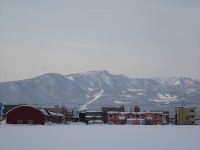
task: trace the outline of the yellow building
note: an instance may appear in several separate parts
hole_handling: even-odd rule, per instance
[[[176,110],[176,124],[179,125],[190,125],[195,124],[196,120],[197,111],[196,107],[177,107]]]

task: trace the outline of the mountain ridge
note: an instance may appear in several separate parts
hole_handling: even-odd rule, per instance
[[[49,73],[45,74],[29,79],[7,82],[0,83],[0,101],[5,104],[16,104],[20,103],[35,104],[41,104],[55,103],[59,104],[63,103],[67,105],[71,105],[72,104],[77,105],[78,108],[87,109],[87,108],[92,109],[99,109],[100,106],[125,104],[130,106],[137,104],[142,106],[149,105],[155,105],[146,109],[172,109],[172,105],[184,101],[186,103],[193,103],[199,107],[200,93],[200,80],[193,79],[186,77],[174,78],[176,77],[168,78],[131,78],[121,74],[117,75],[112,74],[105,70],[101,71],[90,71],[67,75],[63,75],[56,73]]]

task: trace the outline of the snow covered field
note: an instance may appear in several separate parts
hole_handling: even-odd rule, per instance
[[[37,125],[12,125],[0,124],[0,150],[200,150],[200,126],[140,126],[118,125],[119,126],[111,125],[47,125],[43,126]]]

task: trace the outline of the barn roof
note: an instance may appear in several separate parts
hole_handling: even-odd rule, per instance
[[[17,106],[9,110],[6,114],[7,114],[14,110],[18,108],[25,107],[27,107],[35,109],[39,111],[44,115],[47,116],[49,114],[45,111],[44,111],[40,108],[34,107],[36,106],[26,105],[19,105],[21,106]]]
[[[7,114],[15,109],[23,107],[27,107],[35,109],[39,111],[45,116],[50,116],[48,115],[53,116],[59,116],[64,117],[64,115],[62,114],[52,112],[43,108],[39,108],[34,106],[28,105],[19,105],[21,106],[17,106],[9,110],[6,114]]]

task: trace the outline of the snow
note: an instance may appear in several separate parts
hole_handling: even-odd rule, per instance
[[[190,88],[192,89],[187,89],[186,93],[189,94],[191,94],[197,91],[196,90],[195,88]]]
[[[89,92],[96,90],[97,89],[89,88],[88,89]]]
[[[137,95],[142,96],[145,94],[141,92],[142,93],[137,93]]]
[[[121,95],[128,98],[134,97],[131,95]]]
[[[60,116],[64,117],[64,115],[62,114],[56,113],[49,111],[50,115],[56,116]]]
[[[93,99],[89,101],[85,104],[80,107],[80,110],[86,110],[87,109],[87,105],[88,105],[96,101],[101,97],[103,96],[104,91],[102,87],[102,84],[100,80],[98,80],[100,89],[101,89],[100,92],[96,93],[93,97],[95,97]]]
[[[92,100],[87,103],[87,105],[92,103],[99,99],[102,95],[103,97],[103,94],[104,90],[101,90],[100,92],[96,94]]]
[[[179,80],[175,81],[174,85],[180,85],[181,84]]]
[[[10,85],[10,87],[12,91],[16,91],[17,89],[17,88],[15,84],[13,85],[14,84]]]
[[[105,83],[109,85],[113,85],[111,84],[113,83],[111,78],[106,75],[104,75],[103,78]]]
[[[80,111],[81,110],[87,109],[87,105],[88,105],[94,102],[100,98],[102,95],[103,97],[103,94],[104,90],[102,90],[99,92],[95,95],[94,94],[94,98],[93,99],[89,101],[85,104],[80,107]]]
[[[166,85],[164,84],[175,85],[179,85],[180,83],[179,78],[173,77],[169,78],[165,78],[159,77],[161,78],[155,78],[155,80],[158,80],[161,84]]]
[[[74,80],[73,76],[68,76],[67,78],[72,81],[74,81]]]
[[[145,150],[149,149],[152,150],[189,150],[187,149],[195,150],[199,150],[200,146],[200,126],[155,126],[133,125],[67,125],[43,125],[45,126],[37,125],[5,125],[1,124],[0,127],[0,150],[54,150],[59,149],[82,150],[130,150],[128,149]]]
[[[160,93],[157,93],[158,99],[155,99],[151,101],[158,102],[163,102],[167,104],[169,104],[171,102],[175,102],[180,101],[176,98],[179,98],[177,96],[173,96],[168,93],[163,93],[165,94]]]
[[[114,103],[119,104],[129,104],[131,102],[120,101],[116,101],[118,100],[114,101]]]
[[[128,89],[129,92],[144,92],[146,90],[144,89]]]

